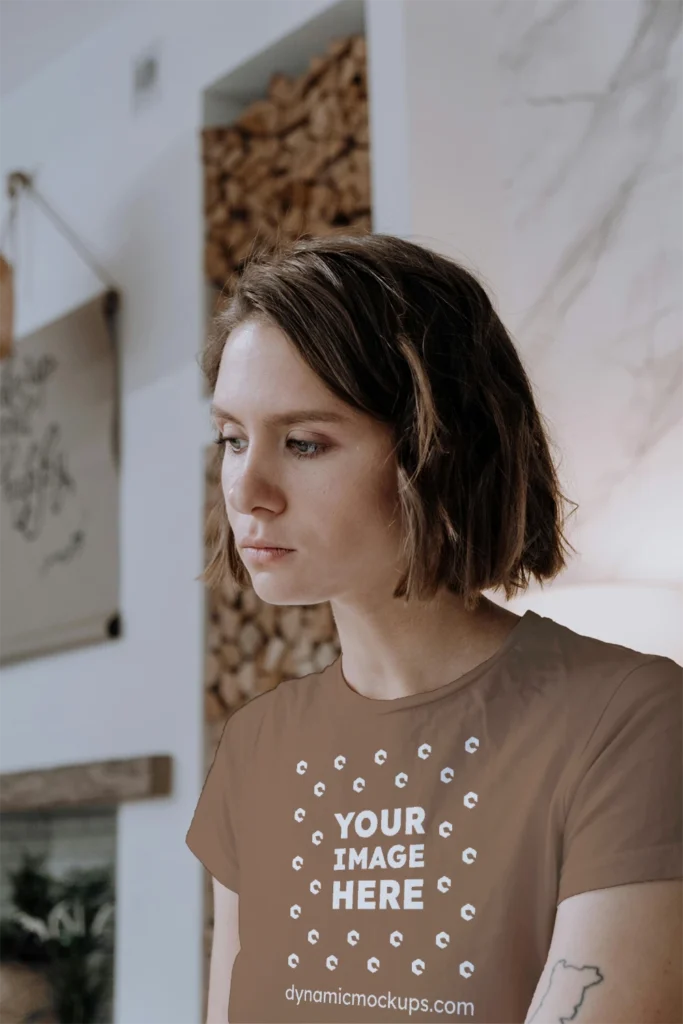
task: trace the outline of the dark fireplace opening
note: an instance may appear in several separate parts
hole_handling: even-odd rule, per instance
[[[99,807],[10,812],[0,813],[0,1020],[5,1024],[89,1024],[110,1024],[113,1018],[113,966],[117,805]]]

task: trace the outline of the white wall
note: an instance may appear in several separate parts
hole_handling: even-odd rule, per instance
[[[582,633],[683,662],[683,544],[682,383],[680,349],[683,198],[681,6],[629,0],[554,5],[526,0],[380,2],[369,9],[375,230],[393,230],[458,258],[484,282],[528,369],[548,429],[565,494],[580,507],[567,523],[567,536],[577,550],[558,579],[541,590],[537,584],[510,604],[519,615],[529,606]],[[488,596],[504,604],[504,595],[490,591]]]
[[[543,18],[543,5],[525,5],[527,19],[518,17],[503,3],[492,36],[497,54],[500,102],[494,127],[498,163],[505,185],[503,237],[510,325],[522,344],[561,450],[565,477],[581,507],[572,537],[581,551],[568,576],[572,583],[628,586],[636,613],[648,617],[651,602],[639,600],[638,589],[680,590],[683,573],[683,517],[681,307],[683,196],[682,5],[629,0],[616,4],[604,2],[556,6],[557,18]],[[683,637],[678,630],[678,657],[683,659]]]
[[[0,727],[0,768],[2,772],[159,752],[172,754],[175,771],[171,798],[122,805],[118,827],[115,1019],[119,1024],[189,1024],[200,1019],[202,970],[202,869],[183,843],[204,777],[202,677],[203,633],[203,587],[193,580],[202,569],[203,447],[211,435],[195,359],[202,333],[201,167],[198,155],[202,89],[325,4],[278,0],[177,3],[141,3],[8,96],[1,108],[2,174],[19,167],[35,173],[37,186],[107,267],[123,290],[123,466],[121,486],[122,607],[124,634],[120,641],[18,664],[3,670]],[[26,333],[97,293],[98,283],[39,211],[25,203],[20,250],[18,334]],[[130,96],[133,59],[150,45],[159,45],[162,66],[160,100],[134,113]]]

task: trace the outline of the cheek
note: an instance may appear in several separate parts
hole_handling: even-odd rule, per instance
[[[229,468],[226,464],[226,460],[224,458],[221,468],[220,482],[225,511],[229,521],[236,513],[229,500],[229,492],[234,482]]]
[[[336,530],[343,531],[346,542],[351,538],[363,535],[384,539],[396,528],[398,517],[398,494],[396,474],[392,466],[379,472],[374,468],[363,473],[351,475],[339,475],[326,489],[324,495],[310,495],[307,504],[313,514],[323,512],[331,526]]]
[[[241,470],[239,464],[239,458],[222,448],[221,453],[221,465],[220,474],[222,490],[227,504],[229,490],[239,481]]]
[[[386,521],[396,515],[398,504],[398,480],[395,465],[390,463],[371,475],[372,500],[379,516]]]

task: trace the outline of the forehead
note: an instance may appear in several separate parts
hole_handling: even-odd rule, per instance
[[[228,337],[222,355],[212,403],[212,413],[219,416],[230,410],[232,419],[249,414],[250,409],[261,418],[266,417],[275,424],[285,423],[287,414],[314,409],[323,414],[317,418],[339,423],[349,422],[358,415],[355,410],[332,392],[309,366],[283,332],[277,327],[250,321],[236,327]]]
[[[266,325],[253,321],[248,321],[237,326],[229,335],[223,348],[215,392],[226,391],[234,393],[244,386],[266,388],[269,384],[276,388],[285,375],[289,386],[303,387],[318,393],[327,393],[327,388],[303,359],[283,332],[274,325]]]

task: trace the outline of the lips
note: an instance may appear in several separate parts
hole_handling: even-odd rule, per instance
[[[292,554],[295,552],[291,549],[274,548],[268,547],[264,548],[248,547],[244,547],[244,558],[249,561],[259,564],[268,565],[273,564],[285,558],[287,554]]]
[[[250,548],[260,550],[292,550],[279,545],[271,544],[266,544],[262,542],[254,542],[246,541],[241,546],[244,548]]]

